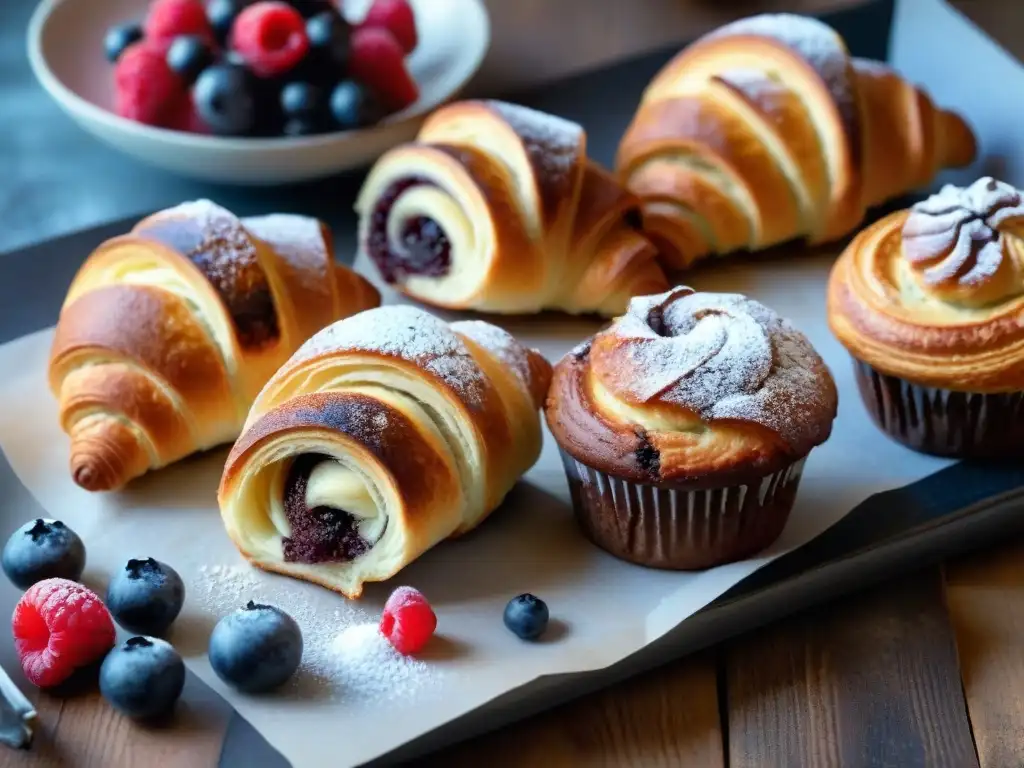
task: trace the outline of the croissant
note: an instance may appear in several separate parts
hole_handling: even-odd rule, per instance
[[[371,310],[330,326],[312,338],[275,375],[255,401],[242,434],[229,454],[217,496],[226,530],[243,554],[259,567],[323,585],[352,598],[360,596],[364,582],[384,581],[443,539],[473,529],[496,508],[521,475],[538,459],[541,447],[540,408],[550,380],[551,365],[536,352],[523,347],[507,332],[481,321],[444,322],[411,306],[389,306]]]
[[[619,147],[616,162],[618,177],[642,199],[644,229],[659,248],[666,267],[679,270],[708,255],[760,249],[797,237],[816,243],[842,238],[858,226],[869,207],[930,183],[942,167],[969,165],[976,153],[974,133],[959,115],[936,108],[928,96],[881,63],[850,57],[841,37],[824,23],[810,18],[784,14],[755,16],[721,27],[682,51],[658,73],[643,94],[641,104]]]
[[[586,156],[586,136],[580,125],[520,106],[494,101],[466,101],[445,106],[427,119],[415,142],[390,150],[374,165],[358,197],[360,244],[385,281],[422,302],[441,307],[499,313],[534,313],[548,308],[574,313],[619,314],[633,295],[665,290],[668,286],[652,245],[639,231],[639,201]]]
[[[106,241],[88,257],[71,284],[60,314],[50,355],[49,384],[59,402],[61,427],[70,437],[70,469],[75,483],[90,491],[113,490],[148,471],[237,438],[251,402],[275,370],[312,334],[337,319],[379,304],[379,293],[366,280],[334,262],[330,231],[316,219],[281,214],[243,219],[208,201],[195,201],[157,213],[139,222],[129,234]]]

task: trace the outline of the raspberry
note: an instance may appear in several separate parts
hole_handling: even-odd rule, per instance
[[[351,39],[350,72],[355,79],[367,85],[393,110],[400,110],[416,101],[419,95],[418,87],[406,69],[403,50],[392,34],[384,29],[373,27],[361,27],[355,31]]]
[[[120,116],[155,126],[168,126],[182,110],[182,105],[187,99],[188,95],[183,81],[170,70],[162,53],[147,42],[141,42],[132,45],[121,54],[114,71],[115,91],[115,110]]]
[[[198,36],[212,46],[214,42],[214,36],[208,20],[202,0],[154,0],[150,7],[144,26],[145,39],[154,47],[165,53],[175,38],[184,35]]]
[[[38,687],[50,687],[64,682],[76,669],[99,660],[114,646],[115,630],[111,616],[98,596],[86,587],[67,579],[52,578],[37,583],[24,593],[14,610],[12,627],[16,648],[25,676]]]
[[[305,56],[309,49],[309,42],[303,17],[295,9],[283,2],[273,0],[256,3],[243,10],[236,19],[232,31],[232,46],[242,57],[257,76],[267,78],[282,74],[294,68]]]
[[[416,47],[418,39],[414,13],[407,0],[375,0],[361,26],[381,28],[390,32],[403,49],[406,54],[411,53]]]
[[[434,632],[437,622],[436,617],[429,603],[423,594],[411,587],[399,587],[391,595],[385,604],[380,623],[380,631],[398,652],[404,655],[415,654],[425,646]]]

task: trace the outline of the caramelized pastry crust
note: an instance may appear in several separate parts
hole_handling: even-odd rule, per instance
[[[559,445],[574,458],[603,472],[639,483],[686,483],[711,488],[728,486],[777,471],[802,458],[829,437],[837,406],[837,393],[829,371],[803,334],[762,304],[737,294],[698,293],[684,286],[660,295],[633,298],[626,314],[592,339],[573,350],[556,365],[546,408],[547,421]]]
[[[1024,388],[1024,196],[1010,185],[985,177],[965,189],[949,186],[908,210],[894,213],[861,232],[843,253],[833,269],[829,285],[828,319],[833,332],[854,357],[889,375],[922,385],[957,391],[985,393],[1013,392]]]

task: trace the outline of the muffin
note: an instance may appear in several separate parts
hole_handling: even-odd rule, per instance
[[[650,567],[685,570],[703,569],[748,557],[770,545],[780,535],[793,506],[806,456],[829,437],[837,409],[837,392],[829,371],[806,337],[766,306],[738,294],[701,293],[683,286],[663,294],[633,298],[625,315],[558,361],[545,407],[547,423],[561,450],[577,520],[590,540],[619,558]]]
[[[840,257],[829,278],[828,313],[831,330],[853,357],[859,389],[872,418],[884,432],[914,450],[947,457],[1020,459],[1024,452],[1024,204],[1020,190],[986,176],[967,188],[949,186],[912,208],[892,214],[859,233]]]

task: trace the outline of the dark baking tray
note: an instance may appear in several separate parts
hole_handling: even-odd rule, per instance
[[[620,663],[596,672],[546,677],[502,697],[476,711],[399,748],[378,762],[395,763],[535,713],[812,605],[895,575],[990,543],[1024,527],[1024,467],[960,463],[906,487],[873,496],[812,542],[756,572],[664,637]],[[83,257],[106,238],[125,231],[135,220],[129,218],[0,256],[0,344],[53,324],[67,287]],[[632,113],[644,85],[674,51],[663,51],[522,95],[517,100],[577,120],[588,129],[590,154],[610,164],[616,143]],[[272,209],[301,210],[329,221],[335,230],[339,257],[350,262],[354,249],[354,219],[350,208],[362,176],[361,172],[314,184],[268,191],[209,189],[208,194],[243,215]],[[845,36],[853,54],[885,59],[892,14],[891,0],[869,4],[826,18]],[[222,766],[282,766],[288,764],[239,714],[232,712],[220,762]],[[0,535],[5,536],[25,519],[42,512],[0,453]],[[185,696],[202,707],[231,709],[219,696],[191,674]],[[0,586],[0,606],[11,609],[19,594],[6,582]],[[17,668],[10,639],[0,645],[0,660],[7,668]]]

